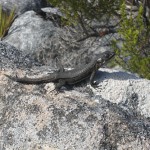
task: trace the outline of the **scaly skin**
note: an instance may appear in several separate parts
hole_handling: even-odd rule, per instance
[[[31,78],[23,77],[23,78],[8,76],[10,75],[4,75],[6,76],[14,81],[25,84],[39,84],[53,82],[57,82],[57,85],[56,85],[58,89],[62,86],[66,84],[74,84],[82,81],[89,77],[90,77],[90,82],[92,86],[94,84],[93,79],[95,74],[98,69],[115,55],[114,52],[107,51],[103,53],[98,57],[94,59],[88,64],[87,65],[78,67],[75,69],[67,71],[64,71],[64,70],[61,65],[61,71],[59,71],[55,72],[43,77],[35,78]]]

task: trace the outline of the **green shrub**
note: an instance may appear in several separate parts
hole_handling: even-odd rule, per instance
[[[54,6],[60,8],[60,9],[65,15],[69,22],[70,23],[79,23],[83,18],[86,19],[88,19],[88,23],[92,20],[98,20],[99,20],[99,22],[104,15],[106,16],[104,17],[113,15],[119,8],[122,0],[111,0],[111,4],[110,1],[102,0],[67,0],[47,0]],[[85,20],[84,19],[84,24],[85,24]]]
[[[122,46],[119,48],[117,45],[117,41],[113,41],[113,48],[115,49],[116,53],[116,62],[124,68],[132,72],[138,73],[141,77],[144,77],[150,79],[150,50],[146,48],[148,47],[149,48],[150,29],[150,25],[146,27],[143,23],[143,9],[142,5],[140,6],[138,14],[136,17],[133,17],[132,11],[129,16],[126,13],[125,4],[125,0],[111,0],[111,2],[106,0],[89,0],[79,0],[81,1],[73,0],[48,0],[52,5],[58,7],[65,15],[69,23],[74,24],[80,23],[82,26],[85,32],[88,36],[88,29],[92,29],[91,21],[92,23],[93,21],[94,20],[100,22],[104,22],[104,23],[108,22],[109,19],[117,14],[118,17],[120,16],[121,22],[118,27],[118,33],[122,36],[123,40]],[[118,10],[120,10],[121,16],[119,15],[118,14]],[[101,20],[105,18],[109,18],[107,19],[103,20]]]
[[[134,17],[133,16],[132,11],[129,16],[126,14],[125,3],[123,3],[121,7],[121,18],[122,20],[120,24],[120,28],[118,30],[119,34],[122,36],[123,40],[123,42],[121,47],[120,49],[117,45],[117,41],[113,41],[113,46],[115,49],[117,55],[116,58],[117,63],[118,63],[124,68],[130,71],[138,74],[142,77],[144,77],[150,79],[150,52],[149,47],[150,47],[149,43],[150,33],[150,26],[148,26],[146,27],[143,22],[143,16],[142,18],[143,13],[143,9],[142,4],[139,8],[138,15]],[[148,46],[148,50],[147,48]]]
[[[3,37],[8,30],[11,24],[14,19],[15,15],[15,9],[13,9],[10,13],[10,14],[5,13],[2,9],[2,6],[0,6],[0,37]]]

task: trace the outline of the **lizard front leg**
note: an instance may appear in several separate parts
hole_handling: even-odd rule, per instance
[[[95,68],[91,74],[90,79],[90,85],[94,87],[97,87],[97,83],[98,82],[94,81],[94,79],[97,69]]]
[[[58,83],[55,83],[55,87],[52,91],[51,89],[51,92],[55,90],[56,90],[56,94],[58,94],[59,93],[62,86],[66,84],[66,81],[61,79],[60,80],[59,78]]]
[[[62,86],[64,86],[66,83],[66,81],[62,79],[60,79],[59,78],[58,83],[55,84],[55,88],[58,92],[60,90]]]

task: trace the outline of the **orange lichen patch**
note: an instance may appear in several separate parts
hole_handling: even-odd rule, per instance
[[[8,81],[6,76],[3,74],[6,74],[6,71],[0,71],[0,85],[5,85],[7,82]]]
[[[37,85],[33,85],[27,84],[29,85],[24,84],[24,89],[25,87],[26,92],[31,92],[35,89],[33,88]]]
[[[105,30],[99,31],[99,36],[102,37],[109,33],[109,30],[107,29],[103,29]]]

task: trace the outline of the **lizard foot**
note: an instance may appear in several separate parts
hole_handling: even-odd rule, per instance
[[[97,88],[98,87],[98,83],[95,81],[94,80],[91,84],[91,85],[93,88]]]

